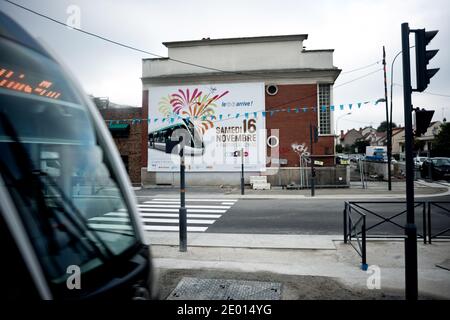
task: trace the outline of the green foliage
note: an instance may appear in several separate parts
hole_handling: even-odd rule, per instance
[[[361,153],[365,153],[366,151],[366,146],[369,146],[370,144],[368,141],[359,139],[361,140],[358,140],[353,144],[351,148],[352,152]],[[355,150],[356,149],[358,150]]]
[[[433,142],[433,156],[435,156],[450,157],[450,123],[444,123],[441,127],[441,129],[439,133],[435,138]]]
[[[387,130],[387,123],[386,121],[382,121],[378,127],[377,130],[377,132],[386,132]],[[398,126],[394,123],[392,123],[392,129],[397,127]]]

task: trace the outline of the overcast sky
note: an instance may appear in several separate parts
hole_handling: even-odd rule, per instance
[[[127,1],[85,0],[13,0],[13,1],[64,22],[70,17],[67,11],[70,5],[79,6],[81,14],[81,28],[132,46],[167,57],[167,48],[161,44],[165,41],[199,40],[204,37],[219,38],[295,34],[309,34],[304,44],[308,49],[334,49],[334,65],[344,71],[335,82],[334,99],[335,104],[375,100],[384,96],[383,73],[379,72],[354,82],[338,87],[339,85],[381,68],[382,46],[386,46],[389,79],[392,59],[401,49],[400,24],[408,21],[411,28],[423,28],[440,31],[429,46],[440,50],[431,65],[442,68],[432,80],[426,92],[447,95],[447,97],[422,93],[413,94],[413,106],[436,110],[433,120],[440,120],[444,117],[450,118],[450,7],[449,0],[421,0],[409,1],[379,0],[339,1],[229,0],[225,1],[199,0],[172,1],[168,0]],[[99,96],[107,96],[112,101],[123,104],[139,106],[141,102],[141,58],[152,57],[95,39],[49,21],[0,0],[0,9],[19,21],[31,34],[45,42],[79,79],[87,92]],[[363,127],[367,125],[377,126],[385,117],[384,103],[376,107],[367,107],[352,111],[351,115],[340,117],[337,130]],[[401,64],[401,55],[395,63],[394,76],[394,121],[398,124],[403,124],[403,110]],[[359,71],[344,73],[372,64],[372,66]],[[335,119],[348,112],[336,111]]]

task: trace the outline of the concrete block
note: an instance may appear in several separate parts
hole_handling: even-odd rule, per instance
[[[253,189],[256,190],[270,190],[270,185],[271,187],[270,183],[254,183],[253,185]]]

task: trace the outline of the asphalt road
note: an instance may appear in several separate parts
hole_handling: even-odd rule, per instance
[[[290,234],[334,235],[343,233],[343,218],[344,200],[307,200],[239,200],[232,208],[207,230],[207,232],[230,233]],[[374,204],[361,204],[361,206],[381,216],[379,217],[362,209],[360,211],[366,213],[367,229],[384,220],[380,217],[388,218],[400,213],[406,209],[406,204],[376,203]],[[389,222],[378,225],[367,232],[373,235],[384,235],[388,234],[403,235],[404,231],[393,222],[403,227],[406,222],[406,212],[394,218]],[[435,233],[446,228],[450,228],[450,214],[433,206],[432,215],[432,232]],[[423,221],[422,206],[418,206],[415,212],[418,233],[422,233]],[[431,201],[450,201],[450,196],[438,198],[430,198]],[[352,214],[355,222],[360,216],[356,212]],[[444,206],[450,209],[450,203]],[[372,199],[366,201],[377,201]]]
[[[246,199],[240,199],[208,228],[205,232],[212,233],[280,234],[296,234],[335,235],[343,233],[343,218],[344,200],[305,199],[297,200],[260,199],[256,200]],[[367,215],[366,222],[369,234],[378,235],[394,234],[399,236],[405,234],[401,228],[406,222],[406,213],[402,214],[392,219],[392,223],[384,223],[373,228],[370,228],[383,220],[379,217],[362,209]],[[385,218],[391,217],[407,209],[404,204],[377,203],[373,204],[365,204],[361,206]],[[433,206],[432,215],[432,234],[450,227],[450,213]],[[419,234],[422,234],[422,205],[416,208],[416,222]],[[443,197],[421,198],[420,201],[450,201],[450,196]],[[139,198],[139,203],[153,198],[149,195],[149,197]],[[360,216],[354,212],[352,216],[355,222]],[[450,203],[443,206],[450,210]],[[375,199],[367,199],[367,201],[378,201]],[[391,201],[402,201],[400,200],[387,200]],[[382,199],[379,201],[387,201]]]

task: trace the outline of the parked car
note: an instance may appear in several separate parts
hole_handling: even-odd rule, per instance
[[[420,169],[421,177],[424,178],[428,178],[431,171],[431,176],[433,180],[450,179],[450,158],[438,157],[440,158],[430,158],[425,160],[422,165]]]
[[[425,160],[428,158],[426,157],[419,156],[414,158],[414,163],[416,168],[420,168]]]

